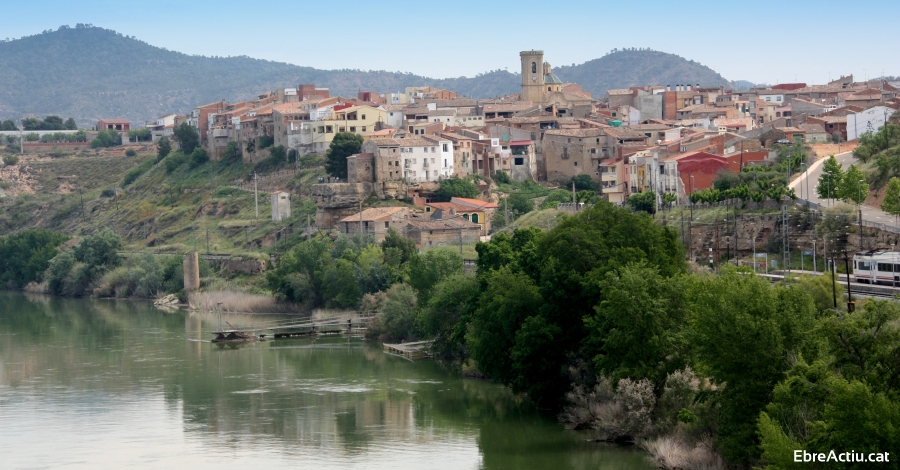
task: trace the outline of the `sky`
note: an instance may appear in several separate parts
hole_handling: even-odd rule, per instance
[[[597,1],[471,1],[439,2],[405,1],[383,2],[270,0],[263,2],[160,0],[154,2],[45,0],[16,1],[0,0],[0,37],[13,39],[80,22],[107,28],[169,50],[209,56],[245,56],[324,69],[396,70],[436,78],[470,76],[497,69],[519,70],[519,50],[540,49],[552,66],[578,64],[601,57],[614,48],[649,48],[678,55],[710,67],[728,79],[772,84],[790,82],[823,83],[851,72],[859,79],[889,75],[900,76],[900,38],[896,26],[900,0],[877,0],[865,3],[795,0],[742,2],[697,0],[684,2],[646,0],[642,3]]]

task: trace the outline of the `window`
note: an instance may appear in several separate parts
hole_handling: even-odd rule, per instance
[[[595,148],[591,148],[590,151],[591,154],[595,154],[597,153],[597,149]]]
[[[367,127],[366,126],[362,126],[361,130],[362,132],[366,132],[367,131]]]
[[[436,147],[431,147],[431,152],[434,153],[436,152]]]
[[[522,157],[515,157],[514,160],[514,165],[523,165],[524,163],[524,158]]]
[[[767,102],[771,101],[771,97],[769,96],[767,96],[766,99]]]
[[[365,120],[366,119],[366,115],[364,114],[362,114],[361,117],[362,120]]]
[[[473,213],[471,217],[471,221],[474,223],[479,223],[479,218],[477,213]]]
[[[569,157],[568,153],[568,149],[567,147],[563,147],[563,153],[562,158],[564,159],[568,159]]]
[[[389,228],[389,223],[387,220],[385,223],[384,221],[384,226],[385,228]]]
[[[356,127],[354,126],[350,126],[352,127],[349,127],[350,132],[356,132]]]
[[[551,91],[551,87],[548,86],[547,91]]]
[[[782,102],[782,98],[783,97],[780,96],[776,97],[776,101],[780,102],[781,100]]]
[[[536,140],[536,134],[533,132],[530,133],[530,139],[533,140],[531,141]]]
[[[444,143],[443,145],[442,143],[442,151],[444,152],[448,152],[448,144]]]
[[[574,163],[574,166],[578,167],[576,166],[578,166],[578,162],[576,160]]]
[[[531,69],[532,73],[536,73],[536,62],[532,62],[531,67]]]

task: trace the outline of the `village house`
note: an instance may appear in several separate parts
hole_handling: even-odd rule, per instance
[[[355,214],[349,215],[339,220],[338,226],[342,234],[350,235],[363,232],[374,236],[376,243],[382,242],[387,234],[389,229],[393,229],[401,233],[405,233],[410,214],[409,209],[402,207],[383,207],[379,208],[369,208]]]
[[[451,210],[447,211],[437,209],[424,214],[412,213],[407,221],[405,236],[413,240],[419,248],[475,243],[479,241],[482,234],[482,228],[480,224],[472,222]]]

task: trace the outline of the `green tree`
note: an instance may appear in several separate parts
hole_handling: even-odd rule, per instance
[[[822,172],[818,180],[816,191],[819,197],[823,199],[832,199],[837,197],[839,193],[843,179],[844,173],[840,164],[833,155],[824,162]]]
[[[168,156],[172,149],[170,140],[167,137],[163,136],[157,141],[158,149],[157,158],[157,162],[160,162]]]
[[[434,199],[437,201],[450,201],[453,197],[470,198],[476,198],[478,195],[478,188],[469,180],[456,177],[452,177],[447,179],[441,180],[439,189],[435,192]]]
[[[633,210],[637,212],[643,211],[653,215],[656,211],[656,194],[652,191],[647,191],[645,192],[637,193],[630,196],[627,200],[629,207]],[[699,191],[693,194],[703,194]]]
[[[239,143],[234,141],[230,141],[227,145],[223,157],[223,161],[230,162],[240,160],[242,156],[241,149]]]
[[[41,130],[43,126],[43,121],[38,118],[31,117],[27,118],[21,118],[22,126],[23,130],[28,131]]]
[[[286,161],[286,152],[284,146],[273,146],[269,148],[270,158],[280,164]]]
[[[759,456],[755,444],[757,440],[757,421],[761,412],[770,400],[773,387],[785,377],[791,357],[817,358],[820,354],[819,343],[814,334],[816,311],[809,293],[798,286],[790,285],[771,287],[767,280],[730,269],[719,276],[697,280],[691,289],[691,326],[689,340],[697,360],[708,372],[714,382],[724,385],[713,399],[720,402],[718,446],[726,459],[734,463],[748,462]]]
[[[40,282],[45,271],[48,267],[50,262],[57,254],[57,247],[68,239],[66,235],[44,230],[28,230],[0,238],[0,281],[3,285],[18,288],[23,287],[29,283],[35,281]]]
[[[650,380],[661,387],[669,373],[682,369],[686,364],[686,347],[683,331],[687,323],[687,301],[684,283],[680,278],[663,278],[656,269],[644,263],[628,265],[617,272],[608,272],[598,285],[605,297],[594,309],[594,314],[585,317],[584,321],[589,333],[586,342],[588,354],[597,370],[615,381],[625,378]]]
[[[509,174],[502,170],[497,170],[494,175],[494,180],[499,184],[510,184],[511,180]]]
[[[0,123],[0,130],[5,131],[14,131],[18,130],[18,128],[13,120],[9,119],[8,119]]]
[[[389,228],[387,233],[381,245],[384,255],[385,264],[397,268],[406,263],[418,252],[414,240],[403,236],[393,228]]]
[[[121,136],[116,130],[103,130],[98,132],[97,136],[91,141],[91,148],[106,148],[121,145]]]
[[[64,128],[68,130],[77,130],[77,125],[75,121],[72,117],[71,117],[66,120],[64,124]]]
[[[858,205],[863,203],[868,196],[869,187],[864,174],[857,168],[855,164],[851,164],[841,180],[841,184],[838,192],[840,199],[848,203],[853,203]]]
[[[431,298],[420,312],[418,319],[419,329],[425,337],[434,340],[433,347],[438,354],[447,357],[462,357],[465,353],[465,334],[473,313],[478,304],[479,284],[475,277],[462,274],[454,274],[443,279],[432,287]]]
[[[510,210],[516,214],[516,218],[534,210],[534,201],[526,194],[515,192],[506,197]]]
[[[363,140],[362,136],[354,133],[344,132],[339,132],[334,137],[326,154],[325,170],[330,175],[342,179],[347,179],[347,157],[359,153]]]
[[[555,189],[550,191],[540,206],[541,209],[556,208],[559,203],[568,203],[572,202],[572,196],[571,192],[563,189]]]
[[[900,178],[894,177],[889,180],[885,190],[885,195],[880,208],[887,213],[894,215],[900,215]]]
[[[371,338],[383,341],[398,341],[417,339],[416,311],[418,303],[416,292],[410,285],[400,283],[395,285],[388,289],[380,311],[370,325],[366,335]]]
[[[596,192],[599,188],[599,184],[592,179],[589,175],[585,174],[581,174],[571,178],[567,183],[566,186],[567,189],[571,189],[574,182],[575,190],[578,191],[585,190],[592,191]]]
[[[409,285],[416,290],[419,301],[424,304],[430,300],[432,287],[445,278],[463,272],[463,261],[461,256],[457,251],[446,249],[432,249],[420,255],[413,255],[407,265],[409,276]]]
[[[184,121],[173,129],[173,137],[178,144],[180,149],[185,155],[189,155],[193,153],[194,149],[200,146],[199,134],[196,128]]]
[[[4,165],[11,166],[18,164],[19,160],[18,156],[14,154],[6,154],[8,155],[3,155],[2,160],[4,164]]]
[[[191,154],[189,160],[191,168],[195,168],[200,166],[204,164],[210,160],[205,150],[201,147],[196,147]]]

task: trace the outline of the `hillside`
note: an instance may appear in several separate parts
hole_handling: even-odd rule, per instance
[[[579,65],[554,67],[554,71],[562,81],[579,83],[587,91],[592,92],[595,97],[603,96],[606,90],[642,85],[672,85],[685,84],[707,86],[719,86],[732,87],[732,83],[708,67],[673,54],[649,50],[625,50],[612,52],[600,58],[589,61]]]
[[[0,119],[53,114],[74,118],[82,126],[90,126],[102,117],[125,117],[138,125],[152,118],[172,112],[184,113],[198,105],[223,99],[239,101],[276,88],[311,83],[330,88],[333,95],[354,97],[359,89],[386,92],[414,85],[430,85],[453,90],[466,97],[485,98],[519,92],[519,75],[499,70],[468,77],[434,79],[417,75],[383,71],[326,70],[243,57],[215,57],[193,56],[160,48],[107,29],[79,25],[0,43]],[[649,51],[619,51],[580,65],[560,67],[553,69],[563,80],[580,83],[595,96],[602,96],[607,89],[643,84],[700,83],[704,85],[729,84],[725,79],[707,67],[671,54]]]

